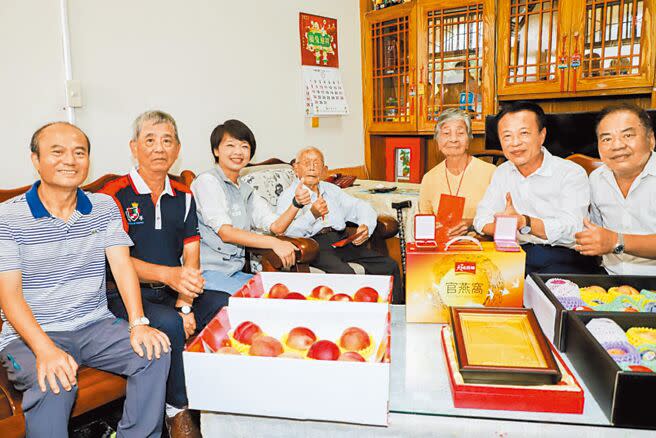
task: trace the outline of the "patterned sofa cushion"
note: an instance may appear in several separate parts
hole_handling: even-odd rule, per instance
[[[290,165],[286,165],[282,167],[270,169],[265,169],[258,171],[253,168],[250,169],[249,173],[240,177],[240,181],[247,183],[254,188],[255,192],[268,201],[271,206],[275,208],[277,205],[279,195],[283,192],[283,190],[290,186],[295,177],[294,171]]]

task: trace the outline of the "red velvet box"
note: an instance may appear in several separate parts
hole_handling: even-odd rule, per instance
[[[450,327],[444,326],[441,331],[442,345],[454,406],[460,408],[524,411],[581,414],[584,406],[584,392],[576,379],[556,350],[552,348],[553,353],[563,376],[563,380],[559,385],[525,386],[470,384],[464,383],[456,367],[457,363]]]

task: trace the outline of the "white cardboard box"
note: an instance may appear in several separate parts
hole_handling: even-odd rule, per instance
[[[336,293],[343,293],[353,297],[356,291],[362,287],[372,287],[377,291],[381,300],[379,304],[383,303],[387,305],[391,294],[393,277],[385,275],[363,275],[341,274],[307,274],[276,272],[261,272],[256,275],[243,287],[235,293],[231,300],[241,295],[246,295],[252,297],[260,297],[268,292],[274,284],[279,283],[285,284],[291,291],[298,292],[308,297],[314,287],[321,285],[330,287]]]
[[[344,329],[353,326],[362,328],[374,337],[374,352],[367,363],[226,355],[203,352],[183,352],[189,407],[193,409],[252,415],[333,421],[387,426],[389,394],[389,361],[375,362],[379,350],[388,351],[390,327],[388,303],[369,303],[231,298],[229,307],[223,309],[215,319],[229,320],[230,326],[234,328],[244,321],[252,321],[259,325],[265,333],[278,339],[294,327],[304,326],[313,330],[319,339],[326,339],[336,342]],[[356,276],[321,274],[293,274],[283,282],[303,293],[322,283],[342,292],[354,287],[353,292],[363,285],[377,288],[390,283],[387,276]],[[262,278],[275,283],[288,274],[267,273]],[[197,339],[202,340],[202,331]]]
[[[556,335],[561,331],[556,329],[557,317],[558,312],[556,308],[531,277],[527,276],[525,281],[524,294],[524,306],[528,308],[532,308],[542,330],[549,340],[562,351]]]

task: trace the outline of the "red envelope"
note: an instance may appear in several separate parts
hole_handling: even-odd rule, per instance
[[[465,199],[464,197],[450,195],[448,194],[441,194],[437,213],[436,215],[438,223],[442,225],[442,227],[437,229],[436,235],[436,239],[439,243],[447,240],[447,234],[449,229],[459,224],[463,218]]]

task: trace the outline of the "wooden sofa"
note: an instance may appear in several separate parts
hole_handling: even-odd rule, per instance
[[[78,373],[78,396],[73,407],[72,417],[78,416],[125,396],[126,381],[123,377],[95,369],[82,366]],[[24,417],[21,404],[22,394],[14,389],[13,385],[9,382],[5,368],[0,365],[0,437],[7,438],[21,437],[25,436],[25,430]],[[292,268],[293,271],[305,272],[309,270],[308,263],[317,255],[318,245],[311,239],[298,239],[286,238],[295,244],[299,249],[297,255],[297,265]],[[282,261],[270,250],[249,249],[249,253],[255,253],[260,256],[263,270],[270,271],[276,271],[282,267]],[[87,191],[94,192],[100,189],[108,182],[119,176],[109,173],[82,188]],[[0,203],[29,190],[30,186],[24,186],[19,188],[7,190],[0,190]],[[195,176],[193,172],[187,170],[182,172],[180,176],[171,175],[172,178],[189,186]]]

